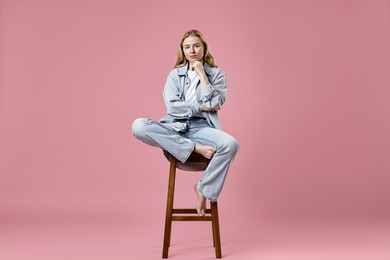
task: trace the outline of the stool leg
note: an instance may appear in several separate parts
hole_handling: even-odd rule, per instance
[[[214,223],[212,219],[211,223],[212,227],[213,241],[213,247],[215,247],[215,234]],[[211,201],[210,203],[210,209],[211,207]],[[211,216],[212,218],[212,213]]]
[[[218,211],[217,202],[210,202],[212,219],[213,233],[213,237],[215,249],[216,258],[221,258],[222,256],[221,250],[220,235],[219,224]]]
[[[212,221],[212,225],[213,239],[213,247],[215,247],[215,234],[213,222]]]
[[[167,199],[166,216],[165,225],[164,238],[163,249],[162,258],[168,258],[168,252],[170,244],[171,237],[172,221],[173,204],[174,198],[175,179],[176,171],[176,159],[172,156],[171,155],[170,164],[170,172],[169,176],[168,193]]]

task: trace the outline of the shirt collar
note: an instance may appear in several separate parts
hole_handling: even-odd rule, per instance
[[[186,64],[178,68],[178,75],[187,75],[188,65],[188,61]],[[206,74],[210,76],[212,73],[212,68],[206,61],[204,64],[204,69],[206,73]]]

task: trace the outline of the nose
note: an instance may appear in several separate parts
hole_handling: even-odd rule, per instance
[[[194,47],[190,47],[190,51],[191,53],[195,53],[195,51]]]

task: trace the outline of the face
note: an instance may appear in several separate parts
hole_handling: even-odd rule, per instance
[[[196,61],[194,60],[203,62],[204,48],[204,47],[201,41],[198,37],[194,36],[190,36],[186,38],[185,38],[183,42],[183,52],[186,58],[189,62]]]

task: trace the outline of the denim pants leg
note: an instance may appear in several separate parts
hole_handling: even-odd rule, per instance
[[[235,138],[221,130],[211,127],[205,119],[196,119],[190,120],[186,123],[187,127],[184,132],[177,132],[177,130],[171,128],[170,124],[160,123],[151,119],[141,118],[134,121],[132,128],[134,135],[140,140],[149,145],[162,148],[167,151],[182,162],[185,162],[194,149],[195,143],[211,146],[215,148],[216,152],[210,162],[201,179],[197,185],[199,191],[210,201],[216,201],[221,191],[224,184],[229,167],[235,156],[238,151],[239,145]]]
[[[158,122],[152,119],[143,118],[139,118],[134,121],[132,125],[132,129],[134,136],[143,142],[149,145],[157,147],[167,151],[180,161],[184,163],[188,158],[194,149],[195,143],[191,140],[183,136],[183,134],[174,129],[171,124],[166,124]]]
[[[223,131],[209,126],[205,120],[194,120],[189,122],[188,129],[185,135],[194,142],[198,142],[204,145],[212,146],[216,149],[216,153],[215,153],[197,186],[199,191],[210,201],[216,201],[221,191],[224,184],[229,167],[239,149],[239,145],[236,139]]]

